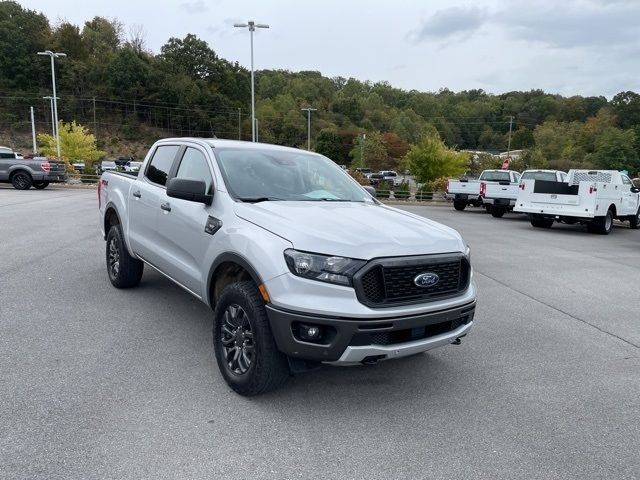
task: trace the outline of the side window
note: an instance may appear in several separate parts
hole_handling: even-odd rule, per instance
[[[561,182],[565,182],[566,180],[567,175],[563,172],[560,172],[560,176]]]
[[[167,178],[176,155],[180,147],[176,145],[164,145],[158,147],[154,153],[152,158],[146,170],[146,177],[152,182],[165,187]]]
[[[625,175],[621,175],[622,181],[624,185],[631,185],[632,183],[630,179],[626,176]]]
[[[520,175],[519,174],[514,172],[513,175],[513,183],[518,183],[520,179]]]
[[[213,183],[211,174],[207,160],[203,153],[196,149],[190,147],[186,149],[179,166],[176,176],[176,178],[191,178],[205,181],[206,185],[206,193],[211,194],[211,188]]]

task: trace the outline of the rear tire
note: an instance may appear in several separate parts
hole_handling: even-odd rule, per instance
[[[606,215],[599,217],[595,217],[587,226],[589,232],[604,235],[608,235],[612,229],[613,221],[614,216],[612,211],[608,210]]]
[[[278,350],[271,330],[264,303],[254,283],[249,280],[228,285],[223,291],[215,307],[213,337],[216,360],[221,373],[228,385],[237,393],[244,396],[254,396],[278,388],[286,382],[290,375],[287,357]]]
[[[506,213],[506,209],[503,207],[501,207],[493,206],[490,213],[495,218],[501,218]]]
[[[635,216],[630,216],[629,219],[629,224],[631,229],[639,229],[640,227],[640,208],[639,208]]]
[[[467,204],[466,205],[466,201],[464,201],[454,200],[454,206],[455,210],[460,211],[466,210],[465,209]]]
[[[39,190],[45,189],[49,184],[49,182],[43,181],[41,182],[36,182],[33,184],[34,188],[38,189]]]
[[[532,226],[538,228],[543,228],[547,229],[551,228],[555,220],[542,217],[537,217],[531,216],[530,221]]]
[[[31,176],[27,172],[21,171],[17,171],[19,172],[14,173],[11,178],[11,182],[14,188],[18,190],[26,190],[30,189],[33,183]]]
[[[120,225],[112,225],[107,235],[106,244],[106,264],[109,278],[113,286],[117,288],[129,288],[137,286],[140,282],[142,277],[144,266],[143,262],[132,257],[128,251],[122,235]]]

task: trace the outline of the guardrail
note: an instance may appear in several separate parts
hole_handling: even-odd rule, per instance
[[[416,192],[386,190],[385,190],[376,190],[376,198],[384,200],[407,201],[446,201],[446,197],[444,192],[426,192],[422,191]]]

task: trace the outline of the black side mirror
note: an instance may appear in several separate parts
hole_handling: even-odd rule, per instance
[[[640,193],[640,188],[633,186],[635,187],[631,187],[630,191],[633,193]]]
[[[168,182],[167,189],[167,196],[195,202],[203,203],[207,205],[211,205],[213,198],[213,194],[206,194],[206,183],[202,180],[187,178],[173,178]]]
[[[363,189],[369,193],[372,197],[376,198],[376,190],[374,187],[367,185],[362,187],[364,188]]]

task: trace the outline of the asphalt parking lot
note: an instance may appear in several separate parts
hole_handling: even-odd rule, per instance
[[[525,218],[511,213],[498,220],[475,209],[455,213],[454,208],[413,206],[406,209],[457,228],[471,246],[479,291],[479,306],[473,333],[459,346],[448,346],[418,356],[368,367],[325,367],[321,371],[294,378],[284,389],[256,398],[240,398],[226,386],[214,362],[211,340],[211,314],[204,305],[148,268],[138,289],[119,291],[110,286],[104,266],[104,243],[99,233],[95,190],[52,189],[21,192],[1,187],[0,202],[0,478],[154,478],[493,479],[535,478],[540,479],[637,479],[640,466],[640,232],[619,226],[608,236],[590,235],[581,227],[559,226],[547,231],[533,229]]]

